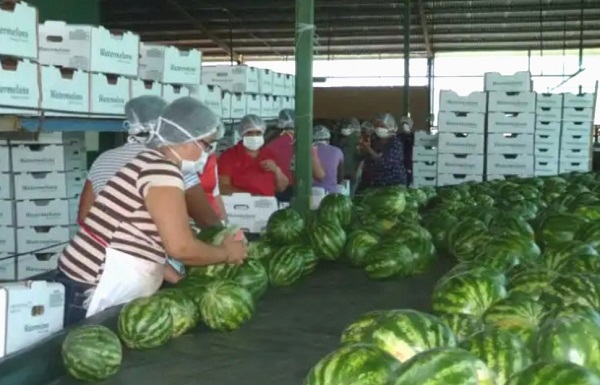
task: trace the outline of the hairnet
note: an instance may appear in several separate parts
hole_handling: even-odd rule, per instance
[[[374,126],[372,122],[367,120],[368,121],[364,121],[361,125],[361,128],[364,130],[374,130]]]
[[[124,108],[126,119],[124,126],[130,135],[137,135],[151,131],[167,104],[165,100],[157,96],[150,95],[146,95],[131,99],[126,103]]]
[[[149,147],[156,148],[168,145],[180,144],[200,139],[215,134],[219,135],[222,127],[220,119],[212,110],[197,99],[192,97],[184,97],[174,101],[166,107],[159,119],[152,136],[147,144]]]
[[[281,129],[293,129],[294,127],[295,111],[292,109],[284,109],[280,111],[278,121],[277,127]]]
[[[384,113],[377,116],[375,120],[382,123],[386,129],[394,130],[398,128],[396,121],[396,120],[392,115],[388,113]]]
[[[321,125],[318,125],[313,128],[313,140],[319,141],[322,140],[329,140],[331,136],[330,132],[326,127]]]
[[[358,119],[354,118],[350,118],[342,122],[341,129],[350,129],[354,131],[360,131],[361,127],[361,125]]]
[[[259,131],[262,133],[264,133],[266,129],[266,124],[259,116],[252,114],[248,114],[242,118],[238,127],[238,132],[240,136],[243,136],[246,132],[251,131]]]

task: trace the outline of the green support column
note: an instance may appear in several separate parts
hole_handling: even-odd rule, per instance
[[[296,0],[296,28],[295,51],[296,73],[295,108],[295,126],[296,130],[295,153],[295,183],[294,197],[291,205],[302,214],[307,214],[310,209],[310,202],[312,182],[312,160],[311,156],[312,144],[313,98],[313,77],[312,73],[314,41],[314,0]]]
[[[409,116],[410,110],[410,39],[411,17],[411,4],[410,0],[405,0],[404,17],[404,37],[403,41],[404,45],[404,77],[403,100],[403,112],[404,116]]]

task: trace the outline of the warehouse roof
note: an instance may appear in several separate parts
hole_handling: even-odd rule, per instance
[[[410,5],[410,47],[412,54],[425,56],[429,53],[467,51],[533,50],[570,49],[600,47],[600,0],[411,0]],[[285,58],[294,55],[295,1],[291,0],[102,0],[102,23],[109,28],[132,30],[141,34],[142,40],[203,50],[205,57],[217,60],[269,58]],[[327,57],[355,55],[402,55],[405,5],[404,0],[317,0],[315,6],[316,54]]]

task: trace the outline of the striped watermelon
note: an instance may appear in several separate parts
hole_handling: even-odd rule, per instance
[[[121,339],[127,347],[134,349],[146,349],[158,347],[163,345],[169,341],[173,335],[174,329],[174,324],[170,309],[167,302],[158,296],[137,298],[126,305],[121,309],[118,320],[118,330]]]
[[[306,259],[307,247],[300,245],[283,246],[276,250],[269,262],[267,270],[270,284],[274,286],[289,286],[301,278],[304,274],[306,267]]]
[[[380,218],[395,218],[401,215],[406,206],[406,199],[404,191],[397,187],[387,187],[375,190],[364,198],[364,203],[370,210],[373,214]]]
[[[494,379],[494,384],[504,385],[510,376],[523,370],[532,363],[531,353],[521,339],[511,333],[501,330],[489,329],[476,334],[461,343],[460,347],[468,351],[485,363],[491,371]]]
[[[188,268],[187,271],[189,276],[200,276],[214,278],[224,278],[228,275],[228,271],[232,266],[228,264],[223,263],[221,264],[210,265],[204,266],[196,266]]]
[[[532,268],[520,272],[516,274],[511,278],[509,280],[508,289],[510,295],[526,295],[532,298],[537,299],[545,289],[549,287],[551,280],[558,274],[545,268]]]
[[[575,234],[575,239],[584,243],[588,243],[597,249],[600,245],[600,220],[594,220],[585,226],[581,226]]]
[[[197,276],[187,276],[177,284],[176,288],[181,290],[199,306],[199,304],[208,284],[216,280],[214,278],[203,276],[195,275]]]
[[[364,338],[372,333],[372,330],[379,326],[383,319],[390,314],[391,311],[377,310],[368,312],[362,315],[345,329],[342,334],[341,339],[341,344],[351,344],[360,343]]]
[[[459,220],[453,215],[444,211],[431,213],[424,216],[422,222],[432,236],[433,241],[436,248],[441,251],[445,251],[447,247],[447,232],[454,227]]]
[[[456,275],[439,281],[435,286],[432,298],[432,308],[436,313],[445,314],[464,314],[471,315],[477,318],[482,316],[485,311],[496,302],[506,297],[507,293],[504,285],[504,281],[494,274],[487,274],[482,271],[476,272],[468,272]]]
[[[552,280],[551,285],[541,294],[540,299],[548,309],[553,309],[559,306],[578,304],[600,310],[600,276],[596,275],[579,273],[580,274],[561,275]]]
[[[460,261],[471,261],[475,259],[482,249],[491,238],[485,223],[475,218],[466,218],[460,222],[448,232],[448,250],[451,256]]]
[[[449,327],[456,337],[458,341],[461,341],[482,330],[483,330],[484,326],[483,322],[478,318],[470,315],[460,314],[442,314],[439,318],[443,323]]]
[[[249,241],[248,250],[248,259],[254,259],[258,260],[262,262],[268,260],[273,253],[274,249],[272,245],[268,242],[266,237],[250,242]]]
[[[344,255],[352,266],[357,267],[362,267],[366,265],[369,255],[370,249],[379,242],[379,237],[365,230],[354,230],[348,237],[344,250]]]
[[[332,385],[336,384],[371,385],[388,385],[393,379],[400,364],[391,356],[373,345],[363,344],[357,344],[353,345],[346,345],[332,352],[319,361],[309,372],[304,382],[305,385]]]
[[[543,260],[544,266],[551,270],[562,273],[589,272],[598,271],[600,264],[600,256],[594,247],[588,244],[578,241],[567,241],[562,243],[554,245],[546,249],[543,256]]]
[[[431,234],[428,230],[417,223],[411,222],[401,222],[390,230],[389,237],[402,239],[406,240],[416,238],[428,240],[432,240],[433,239]]]
[[[447,326],[442,323],[437,317],[414,310],[407,309],[391,311],[374,321],[379,325],[373,328],[368,327],[363,329],[362,335],[355,334],[355,338],[360,338],[361,343],[374,344],[396,358],[399,362],[405,362],[416,354],[437,347],[451,347],[456,345],[455,337]]]
[[[205,324],[211,329],[221,331],[230,331],[238,329],[246,322],[251,319],[254,309],[254,302],[251,293],[236,282],[229,280],[221,280],[210,283],[207,287],[199,306],[201,316]]]
[[[346,234],[342,227],[336,222],[323,222],[321,221],[307,229],[307,234],[311,245],[318,257],[324,260],[331,261],[337,260],[342,256],[345,243],[346,243]]]
[[[372,257],[365,267],[365,271],[368,277],[375,280],[392,278],[398,276],[409,276],[420,271],[420,260],[416,259],[411,250],[399,240],[386,240],[385,242],[381,242],[373,247],[369,253]]]
[[[570,363],[552,363],[540,362],[529,366],[524,370],[512,376],[505,385],[600,385],[600,378],[592,372],[581,366]]]
[[[490,222],[489,227],[490,232],[496,235],[507,235],[520,236],[531,239],[534,239],[534,231],[527,221],[521,217],[513,214],[505,212],[495,216]]]
[[[497,302],[487,309],[483,316],[483,320],[486,325],[503,330],[511,332],[518,336],[524,343],[528,344],[532,336],[537,330],[545,314],[543,306],[536,300],[526,296],[516,296],[504,299]]]
[[[538,239],[545,248],[554,245],[567,241],[573,240],[578,230],[586,225],[588,222],[587,220],[574,214],[566,213],[562,213],[560,214],[551,214],[544,218],[541,224],[541,227],[538,233]]]
[[[462,349],[456,348],[438,348],[426,351],[414,356],[400,367],[393,383],[395,385],[417,385],[421,384],[434,385],[446,385],[450,384],[471,385],[492,385],[492,376],[491,372],[483,362],[472,354]]]
[[[241,265],[233,265],[227,272],[226,278],[235,282],[250,292],[255,300],[261,297],[267,289],[269,281],[267,273],[265,269],[259,260],[252,259],[248,258]]]
[[[70,331],[66,337],[62,344],[62,356],[65,367],[70,375],[79,380],[90,382],[95,382],[102,381],[112,376],[117,373],[121,365],[122,359],[122,346],[116,334],[106,327],[101,325],[85,325]]]
[[[304,264],[303,275],[307,275],[312,273],[315,271],[319,261],[319,259],[312,248],[307,245],[300,245],[299,252],[300,256],[301,255],[304,260]]]
[[[173,321],[173,337],[178,337],[196,326],[200,317],[198,308],[196,304],[190,296],[188,296],[184,290],[174,289],[169,289],[158,292],[156,295],[162,299],[170,311]]]
[[[301,215],[296,211],[291,208],[286,208],[275,211],[269,218],[266,227],[266,235],[270,242],[281,245],[284,245],[300,241],[304,230],[304,221]]]
[[[319,219],[327,221],[336,221],[343,227],[350,226],[352,219],[352,213],[353,205],[352,201],[349,197],[342,194],[334,193],[327,195],[321,200],[318,211]]]

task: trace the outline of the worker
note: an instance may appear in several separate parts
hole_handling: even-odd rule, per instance
[[[361,183],[361,190],[368,187],[378,187],[398,185],[408,185],[407,173],[404,161],[404,138],[398,134],[398,126],[394,117],[390,114],[381,114],[373,122],[375,129],[375,139],[367,138],[362,138],[359,146],[365,159],[363,176],[365,174],[369,175],[369,180],[363,179],[363,183]]]
[[[125,303],[137,298],[153,294],[163,282],[166,254],[187,265],[198,266],[227,263],[241,263],[248,253],[245,244],[232,236],[226,237],[221,246],[213,246],[197,240],[189,224],[184,187],[183,175],[202,171],[203,160],[217,138],[220,119],[206,106],[193,97],[183,97],[167,106],[152,131],[146,145],[148,149],[139,153],[111,178],[95,199],[81,227],[59,257],[57,280],[67,288],[65,321],[67,325],[88,317],[109,307]]]
[[[221,154],[218,161],[220,190],[222,194],[229,195],[242,192],[258,196],[275,196],[275,192],[283,192],[289,185],[289,180],[273,159],[274,155],[268,148],[264,147],[264,133],[266,129],[266,123],[256,115],[251,114],[243,117],[238,127],[238,132],[241,138],[238,143]]]
[[[281,169],[288,179],[290,185],[283,192],[276,194],[279,201],[284,202],[290,202],[293,192],[293,187],[294,179],[291,171],[295,168],[294,151],[294,138],[295,134],[294,115],[294,110],[290,109],[284,109],[280,111],[277,125],[282,131],[280,136],[268,143],[267,147],[274,155],[276,164]],[[315,181],[322,181],[325,176],[325,172],[320,163],[317,155],[316,148],[312,148],[312,175]]]
[[[319,160],[325,171],[325,178],[321,181],[314,181],[312,186],[323,188],[327,194],[340,192],[338,186],[342,182],[344,174],[344,156],[342,151],[337,147],[330,145],[331,133],[327,128],[321,125],[313,127],[313,139]]]
[[[355,117],[341,122],[338,139],[336,145],[342,150],[344,158],[344,163],[343,178],[350,181],[350,189],[351,193],[354,193],[358,180],[358,174],[359,166],[362,160],[362,156],[359,147],[361,128],[360,122]]]

